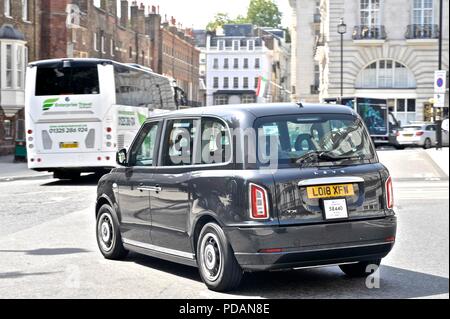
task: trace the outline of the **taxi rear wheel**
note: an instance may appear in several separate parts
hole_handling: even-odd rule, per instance
[[[243,276],[243,271],[237,261],[231,246],[220,226],[215,223],[208,223],[203,228],[200,233],[199,239],[197,245],[197,261],[201,277],[203,281],[210,290],[221,292],[226,292],[234,290],[239,286]]]

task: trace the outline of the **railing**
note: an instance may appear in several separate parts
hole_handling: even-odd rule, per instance
[[[439,29],[438,25],[430,24],[412,24],[414,25],[409,25],[407,26],[407,30],[405,36],[406,39],[437,39],[439,36]]]
[[[386,35],[385,27],[381,25],[379,26],[366,26],[360,25],[362,26],[355,26],[353,31],[353,35],[352,36],[353,40],[385,40],[387,36]]]

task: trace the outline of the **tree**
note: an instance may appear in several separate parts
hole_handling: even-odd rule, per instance
[[[212,21],[209,23],[208,24],[206,28],[209,31],[214,31],[219,28],[221,28],[226,24],[230,24],[235,22],[235,20],[230,17],[227,13],[217,13]]]
[[[281,24],[282,18],[282,14],[279,9],[277,5],[271,0],[251,0],[248,10],[247,17],[248,21],[254,25],[261,27],[271,27],[278,28]]]
[[[226,24],[244,24],[249,23],[261,27],[271,27],[278,28],[281,24],[282,14],[279,10],[278,6],[271,0],[251,0],[248,9],[247,16],[240,15],[235,18],[231,18],[227,13],[217,13],[214,18],[207,26],[207,31],[214,31],[218,28],[222,28]]]

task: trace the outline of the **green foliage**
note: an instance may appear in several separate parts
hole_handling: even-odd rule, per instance
[[[273,27],[275,28],[280,26],[282,18],[282,14],[279,10],[278,6],[271,0],[251,0],[248,10],[247,17],[250,22],[255,25],[261,27]]]
[[[240,15],[235,18],[231,18],[227,13],[217,13],[214,18],[207,26],[207,31],[213,31],[224,26],[226,24],[243,24],[250,23],[257,26],[262,27],[273,27],[275,28],[280,26],[282,17],[282,14],[279,10],[278,6],[271,0],[251,0],[248,9],[247,16]]]

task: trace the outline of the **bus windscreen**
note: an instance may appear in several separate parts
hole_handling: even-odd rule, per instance
[[[89,65],[65,67],[62,64],[43,66],[38,66],[36,80],[36,96],[74,95],[95,94],[100,94],[99,79],[97,65]]]

